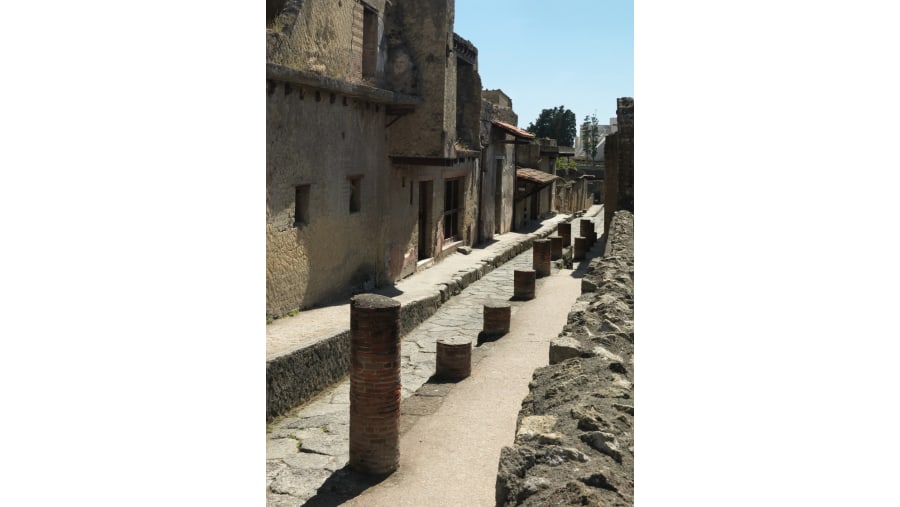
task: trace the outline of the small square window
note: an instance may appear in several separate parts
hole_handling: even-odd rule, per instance
[[[361,209],[361,176],[347,178],[350,185],[350,194],[349,209],[350,213],[358,213]]]
[[[309,208],[310,186],[308,185],[297,185],[295,188],[295,202],[294,225],[296,227],[302,226],[309,223]]]

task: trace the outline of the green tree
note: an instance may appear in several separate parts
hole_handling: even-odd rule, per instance
[[[600,130],[599,121],[595,113],[589,116],[585,116],[584,120],[581,126],[581,137],[582,143],[586,156],[591,160],[596,159],[597,153],[597,144],[599,143],[601,134]]]
[[[576,118],[574,113],[563,105],[550,109],[543,109],[536,121],[530,123],[525,130],[536,135],[539,138],[549,138],[557,140],[558,145],[565,146],[573,146],[576,134]]]

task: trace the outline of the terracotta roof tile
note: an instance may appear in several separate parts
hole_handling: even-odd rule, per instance
[[[534,139],[535,135],[528,132],[510,124],[500,121],[496,120],[492,120],[492,124],[499,127],[504,130],[517,137],[529,139]]]
[[[523,179],[537,183],[544,184],[548,184],[557,179],[561,179],[560,177],[535,169],[516,167],[516,174],[517,178]]]

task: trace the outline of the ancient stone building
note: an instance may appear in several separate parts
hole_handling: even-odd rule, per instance
[[[481,182],[482,99],[476,47],[453,32],[454,0],[276,0],[267,2],[267,226],[267,316],[274,317],[397,280],[486,235],[478,227],[498,228],[478,219]]]
[[[515,162],[520,145],[534,139],[534,135],[516,127],[519,119],[513,110],[511,98],[499,90],[486,90],[482,92],[482,181],[479,241],[489,240],[494,234],[501,234],[514,230],[513,200],[515,184]]]
[[[556,209],[554,201],[556,192],[555,183],[561,179],[556,176],[556,161],[558,157],[558,150],[557,141],[553,139],[536,139],[532,137],[528,142],[517,146],[516,162],[517,166],[516,177],[516,188],[514,208],[516,229],[521,228],[530,221],[537,220],[548,216]]]

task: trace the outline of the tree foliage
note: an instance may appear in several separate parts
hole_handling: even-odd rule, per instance
[[[559,157],[556,161],[556,169],[563,172],[568,173],[568,171],[577,169],[578,167],[577,163],[573,160],[568,157]]]
[[[599,121],[595,113],[589,116],[585,116],[584,120],[581,126],[581,137],[582,143],[586,156],[591,160],[595,160],[597,155],[597,144],[599,143],[601,135]]]
[[[558,145],[563,146],[573,146],[576,134],[576,118],[574,113],[562,105],[555,108],[549,109],[543,109],[536,121],[530,123],[525,130],[536,135],[539,138],[549,138],[557,140]]]

